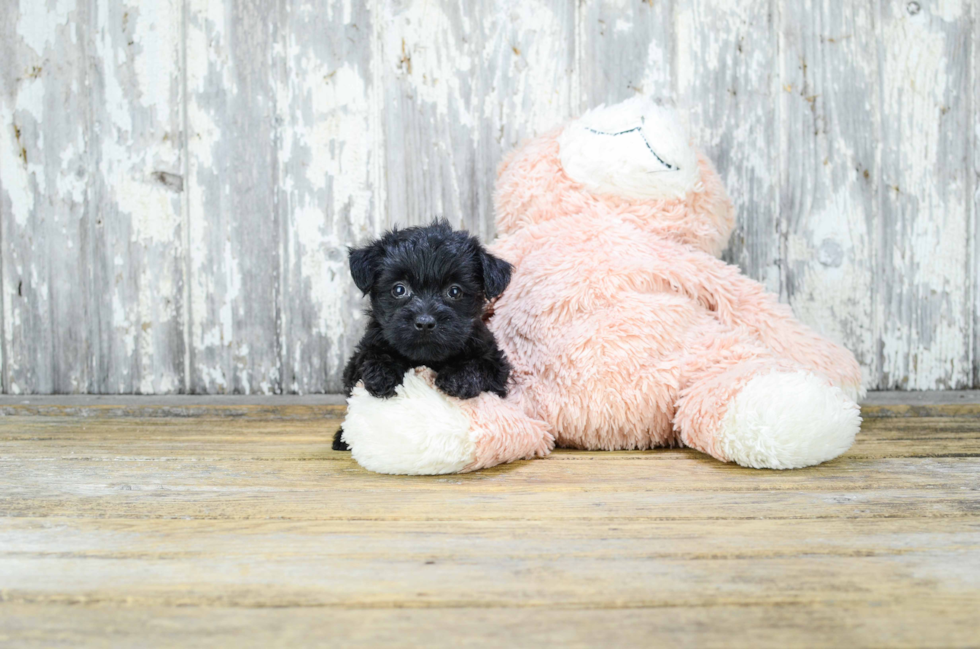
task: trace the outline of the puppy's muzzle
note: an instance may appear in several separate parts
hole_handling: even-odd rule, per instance
[[[436,319],[431,315],[427,314],[417,315],[414,322],[415,329],[421,332],[432,332],[436,327]]]

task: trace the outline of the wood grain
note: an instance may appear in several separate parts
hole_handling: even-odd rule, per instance
[[[882,4],[878,31],[881,53],[880,205],[881,217],[877,276],[883,279],[878,289],[878,340],[881,350],[881,370],[878,383],[882,388],[931,389],[965,387],[972,382],[972,349],[969,296],[959,287],[971,285],[971,268],[969,175],[962,161],[970,159],[970,139],[963,136],[971,119],[971,105],[961,100],[971,92],[969,64],[972,2]]]
[[[796,645],[815,647],[868,646],[917,646],[938,639],[952,646],[970,646],[978,633],[972,615],[976,602],[929,599],[917,602],[829,603],[818,606],[720,605],[709,608],[672,605],[663,615],[645,608],[585,610],[572,608],[330,609],[299,607],[264,609],[221,608],[109,607],[94,605],[51,605],[7,604],[0,608],[4,623],[0,638],[23,647],[43,647],[70,642],[118,647],[176,645],[189,648],[299,646],[323,639],[343,638],[346,647],[458,647],[462,641],[474,644],[483,641],[510,647],[538,647],[559,643],[562,647],[645,646],[656,640],[665,644],[713,647],[744,646],[781,648]],[[941,629],[941,634],[924,634],[924,628]],[[807,629],[806,638],[800,638],[800,627]]]
[[[568,451],[467,475],[407,477],[370,474],[330,447],[335,419],[287,418],[257,411],[237,417],[8,416],[0,418],[0,641],[16,646],[93,643],[132,646],[306,646],[325,633],[336,645],[460,645],[466,637],[508,644],[588,646],[602,642],[759,646],[942,646],[968,644],[980,634],[980,502],[974,479],[980,469],[980,427],[975,416],[868,418],[853,450],[831,463],[797,471],[760,471],[727,465],[686,449],[614,453]]]
[[[612,104],[637,95],[651,96],[660,100],[673,101],[675,92],[675,80],[673,72],[673,53],[676,46],[673,18],[674,0],[639,2],[631,0],[588,0],[580,4],[578,59],[580,82],[580,112],[602,104]]]
[[[574,85],[575,18],[574,3],[528,2],[521,0],[502,2],[406,2],[387,0],[382,4],[385,105],[385,137],[388,213],[390,224],[421,224],[440,216],[487,239],[493,236],[492,193],[497,167],[503,154],[527,137],[551,129],[575,112]]]
[[[0,108],[3,129],[0,180],[3,209],[4,381],[5,393],[60,392],[173,392],[183,383],[183,330],[181,317],[182,239],[181,218],[182,164],[180,96],[180,6],[170,2],[147,5],[83,2],[49,10],[41,3],[24,12],[5,13]]]
[[[780,70],[779,106],[780,114],[779,216],[782,235],[782,296],[792,305],[796,314],[825,335],[852,350],[865,370],[865,381],[873,383],[879,369],[878,345],[875,335],[875,239],[878,233],[877,150],[879,72],[874,7],[872,3],[846,3],[818,0],[785,4],[779,14]]]
[[[50,24],[34,30],[27,24],[31,17],[18,15],[8,1],[2,23],[2,86],[0,96],[2,119],[0,173],[3,207],[2,212],[4,327],[4,391],[16,393],[85,390],[89,379],[87,345],[91,333],[87,322],[77,316],[85,311],[88,284],[87,251],[80,244],[88,239],[96,216],[86,208],[87,188],[97,175],[84,144],[91,125],[83,116],[89,111],[70,112],[64,99],[74,95],[81,107],[92,102],[86,89],[86,72],[81,54],[84,44],[71,40],[68,16],[49,16],[45,8],[37,18]],[[83,25],[89,18],[84,11],[73,19]],[[66,152],[67,162],[62,173],[61,155]],[[80,290],[73,290],[72,283],[80,278]],[[63,178],[63,187],[48,186]],[[55,153],[49,158],[43,151]]]
[[[973,63],[971,69],[973,120],[973,154],[972,167],[973,171],[971,189],[972,196],[971,225],[973,236],[973,244],[972,265],[969,277],[973,288],[974,309],[972,326],[973,332],[973,388],[980,388],[980,190],[980,138],[980,29],[976,28],[980,21],[980,9],[973,5],[972,10],[973,25],[972,42]]]
[[[277,69],[278,175],[278,208],[281,214],[281,320],[278,333],[282,357],[282,390],[291,393],[341,392],[340,373],[363,328],[363,300],[348,276],[347,245],[362,244],[380,234],[387,222],[383,209],[382,138],[379,109],[382,91],[371,75],[378,55],[373,46],[377,18],[366,4],[324,0],[312,3],[293,0],[281,3],[276,19],[278,27]]]
[[[276,334],[281,323],[279,211],[276,206],[277,168],[276,90],[273,55],[277,25],[270,18],[269,3],[259,0],[240,2],[229,0],[207,0],[188,4],[186,21],[187,147],[188,162],[186,215],[188,232],[188,376],[187,392],[276,394],[282,392],[280,337]]]
[[[776,81],[776,34],[769,0],[699,0],[676,7],[674,23],[676,46],[675,63],[678,104],[689,108],[693,139],[714,162],[733,200],[738,222],[724,259],[740,266],[747,274],[763,283],[772,292],[779,293],[781,284],[779,232],[777,226],[777,186],[772,174],[776,167],[777,144]]]

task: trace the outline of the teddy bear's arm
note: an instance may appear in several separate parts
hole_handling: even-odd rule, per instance
[[[862,394],[860,367],[851,353],[821,336],[798,320],[787,305],[782,304],[759,283],[741,274],[740,270],[709,254],[686,246],[658,244],[655,258],[656,274],[668,281],[672,288],[679,288],[699,301],[727,325],[746,330],[778,356],[789,359],[804,367],[824,376],[856,397]]]

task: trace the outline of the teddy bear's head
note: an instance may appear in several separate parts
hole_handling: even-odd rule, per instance
[[[589,211],[598,218],[626,218],[647,229],[719,255],[726,245],[734,223],[734,214],[729,198],[711,162],[694,148],[675,111],[640,96],[611,106],[600,106],[557,130],[526,143],[505,160],[499,172],[495,197],[498,233],[506,235],[531,224]]]

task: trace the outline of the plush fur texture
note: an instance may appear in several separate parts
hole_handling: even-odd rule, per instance
[[[425,367],[408,371],[392,399],[373,398],[361,387],[356,387],[349,399],[348,415],[344,423],[344,438],[351,447],[354,459],[367,469],[382,473],[413,475],[431,475],[472,471],[520,458],[543,457],[554,448],[554,440],[545,423],[528,417],[514,401],[487,391],[472,399],[462,400],[449,398],[435,386],[435,373]]]
[[[394,474],[425,474],[432,475],[459,472],[472,463],[476,456],[472,423],[465,411],[434,386],[431,374],[425,375],[414,369],[404,375],[404,379],[395,389],[395,395],[387,399],[372,398],[361,385],[353,389],[344,426],[344,440],[350,446],[354,459],[365,468],[376,472]]]
[[[846,452],[852,444],[861,424],[859,408],[840,388],[829,385],[816,375],[805,371],[773,372],[754,376],[729,404],[720,426],[718,445],[725,456],[743,466],[758,468],[789,469],[811,466],[834,458]]]
[[[486,251],[477,239],[464,232],[456,232],[443,220],[429,226],[393,230],[365,247],[352,250],[348,256],[355,285],[371,299],[370,319],[365,333],[345,369],[344,382],[348,397],[359,382],[370,396],[382,398],[393,397],[407,371],[416,367],[426,366],[436,371],[435,385],[447,395],[469,400],[486,390],[505,397],[510,365],[482,319],[487,301],[500,295],[510,281],[511,266]],[[335,450],[344,450],[343,432],[338,430],[334,445]]]
[[[468,469],[544,454],[551,445],[588,449],[638,449],[686,444],[720,459],[755,467],[790,468],[826,461],[847,449],[860,423],[854,399],[862,392],[860,369],[851,354],[807,328],[760,285],[718,259],[734,224],[732,206],[710,161],[689,146],[676,118],[649,103],[628,102],[588,114],[587,119],[532,140],[505,160],[497,179],[496,208],[499,240],[490,250],[515,265],[511,285],[496,303],[490,327],[513,367],[509,397],[478,402],[466,415],[481,428]],[[615,134],[639,118],[646,141],[659,157],[688,174],[696,163],[696,178],[649,172],[654,164],[638,149],[622,150]],[[636,158],[620,166],[627,179],[612,179],[588,158],[602,158],[605,149]],[[512,434],[515,405],[528,421],[520,430],[540,435],[537,445]]]
[[[697,157],[679,122],[675,111],[658,105],[643,97],[637,97],[613,106],[601,106],[586,113],[563,130],[558,139],[562,167],[569,178],[580,183],[590,191],[599,194],[624,195],[648,199],[679,199],[695,189],[700,178]]]

